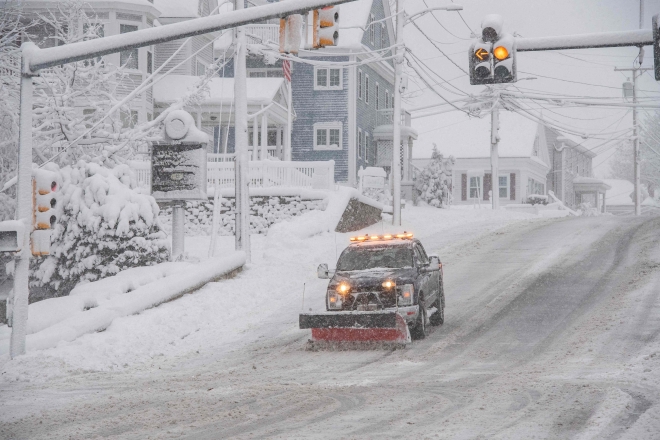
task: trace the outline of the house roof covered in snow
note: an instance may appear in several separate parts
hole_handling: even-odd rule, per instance
[[[184,96],[196,85],[200,77],[184,75],[168,75],[154,85],[154,100],[159,103],[172,103]],[[249,104],[268,105],[273,101],[284,82],[284,78],[247,78],[247,98]],[[217,77],[210,80],[208,84],[209,93],[203,103],[205,105],[228,105],[234,101],[234,79]]]
[[[490,157],[491,141],[491,120],[489,116],[480,119],[474,118],[462,126],[462,130],[443,130],[442,135],[435,140],[438,149],[445,157],[450,156],[457,158],[481,158]],[[513,112],[500,111],[500,140],[498,149],[500,157],[532,157],[539,124],[523,117]]]

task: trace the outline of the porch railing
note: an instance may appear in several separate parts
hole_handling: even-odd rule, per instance
[[[279,42],[279,25],[275,24],[256,24],[246,26],[246,33],[247,37],[255,43],[265,43],[269,41],[274,42]]]
[[[248,174],[249,184],[251,188],[282,187],[293,187],[315,189],[333,189],[335,184],[334,177],[334,161],[316,161],[312,162],[294,161],[288,162],[287,161],[250,161]],[[235,183],[233,155],[225,155],[209,154],[209,159],[207,171],[207,183],[210,188],[217,185],[221,188],[233,188]],[[130,166],[135,171],[139,186],[151,186],[151,163],[147,161],[131,161]]]

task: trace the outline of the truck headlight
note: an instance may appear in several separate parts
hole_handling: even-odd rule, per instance
[[[342,300],[342,296],[332,289],[331,289],[327,291],[328,305],[328,309],[341,309],[343,301]]]
[[[398,298],[398,305],[403,306],[408,306],[413,304],[414,284],[406,284],[399,287]]]

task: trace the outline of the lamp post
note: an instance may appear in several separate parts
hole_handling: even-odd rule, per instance
[[[396,0],[396,27],[395,56],[394,60],[395,66],[394,93],[393,126],[392,170],[393,188],[393,226],[401,226],[401,113],[401,98],[403,73],[402,75],[403,57],[405,50],[403,47],[403,28],[405,19],[405,12],[403,6],[403,0]],[[458,11],[464,8],[460,5],[453,4],[445,6],[430,8],[414,15],[408,18],[412,20],[433,10]]]

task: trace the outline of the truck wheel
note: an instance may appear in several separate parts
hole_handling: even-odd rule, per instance
[[[426,319],[427,321],[427,313],[422,301],[420,300],[418,317],[416,322],[414,326],[410,329],[411,339],[416,340],[420,340],[425,338],[427,334]]]
[[[441,326],[444,322],[444,290],[442,281],[440,281],[439,286],[439,290],[437,298],[433,305],[437,310],[429,319],[431,325],[436,326]]]

